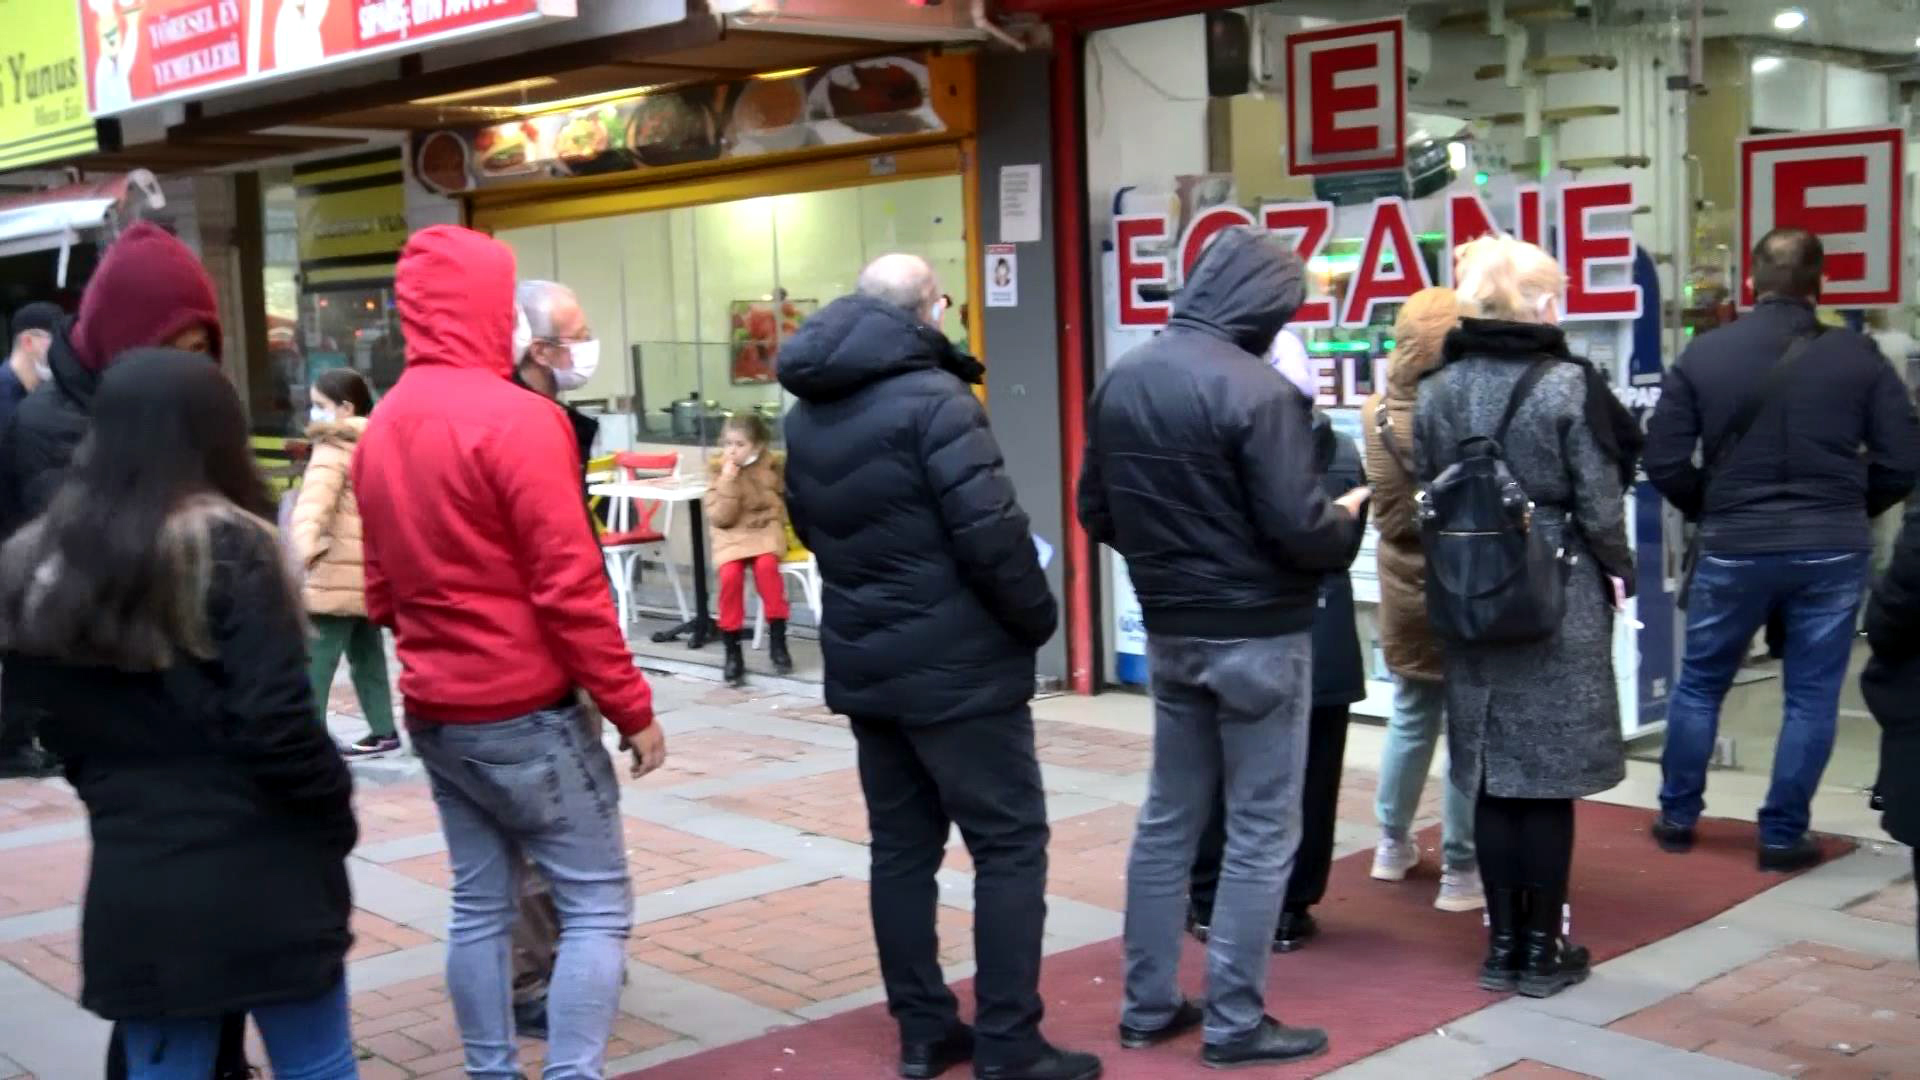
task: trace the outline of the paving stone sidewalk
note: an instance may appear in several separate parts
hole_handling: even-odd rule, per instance
[[[670,745],[670,765],[622,794],[636,898],[626,986],[610,1052],[609,1076],[882,1000],[865,903],[866,831],[849,730],[814,700],[664,677],[654,680]],[[1588,985],[1548,1002],[1504,1002],[1331,1075],[1359,1079],[1578,1078],[1920,1077],[1920,968],[1914,965],[1914,895],[1906,849],[1866,844],[1855,854],[1761,895],[1714,920],[1604,965]],[[356,765],[362,840],[351,864],[357,906],[350,969],[355,1026],[366,1080],[462,1077],[459,1043],[441,973],[448,914],[448,866],[435,812],[414,759],[403,755]],[[0,781],[0,1079],[68,1080],[99,1075],[106,1026],[78,1009],[77,918],[88,859],[84,812],[63,782]],[[1054,828],[1047,949],[1058,952],[1119,934],[1126,848],[1143,789],[1150,742],[1138,723],[1084,724],[1088,703],[1057,701],[1038,706],[1037,733]],[[956,845],[942,874],[942,959],[955,977],[972,973],[970,863]],[[1373,772],[1355,755],[1341,792],[1341,853],[1371,845]],[[336,733],[349,739],[362,732],[349,691],[334,699]],[[1144,717],[1140,702],[1119,696],[1096,708]],[[527,1042],[523,1064],[532,1072],[543,1047]],[[1431,787],[1420,811],[1424,824],[1438,812]]]

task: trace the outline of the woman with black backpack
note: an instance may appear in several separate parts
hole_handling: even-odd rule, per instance
[[[1490,926],[1490,946],[1479,980],[1486,989],[1544,998],[1585,980],[1588,952],[1565,941],[1563,929],[1574,835],[1574,800],[1610,789],[1624,778],[1625,765],[1612,660],[1613,618],[1634,580],[1623,498],[1638,448],[1638,431],[1595,369],[1570,354],[1558,322],[1565,273],[1541,248],[1507,237],[1486,237],[1456,251],[1456,286],[1469,316],[1447,337],[1442,364],[1421,382],[1414,427],[1423,541],[1428,561],[1427,611],[1444,645],[1451,779],[1463,790],[1477,793],[1476,837]]]

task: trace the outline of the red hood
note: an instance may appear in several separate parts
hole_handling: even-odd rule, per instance
[[[487,370],[506,378],[512,373],[512,341],[516,264],[511,248],[487,235],[459,226],[432,226],[413,235],[405,245],[397,266],[395,282],[397,305],[405,338],[407,366],[436,365]]]
[[[214,287],[199,259],[180,240],[151,222],[136,222],[108,247],[85,289],[71,338],[76,359],[86,370],[101,372],[132,349],[165,344],[197,324],[207,329],[216,358],[221,352],[221,328]]]

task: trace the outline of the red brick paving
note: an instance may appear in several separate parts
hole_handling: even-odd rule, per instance
[[[23,780],[0,781],[0,833],[83,819],[85,811],[77,796],[64,783]]]
[[[749,770],[796,759],[815,748],[805,743],[773,737],[731,732],[701,732],[685,735],[672,735],[669,730],[669,755],[666,764],[647,780],[648,787],[669,790],[676,786],[700,780],[735,777]]]
[[[633,958],[720,990],[728,991],[770,1008],[788,1010],[878,986],[878,963],[872,938],[865,882],[834,879],[634,927],[627,949]],[[958,964],[972,957],[971,918],[964,910],[943,906],[938,911],[942,964]]]
[[[1913,926],[1920,915],[1920,904],[1917,900],[1914,881],[1910,877],[1894,883],[1849,907],[1846,912],[1851,915],[1900,925]]]
[[[398,924],[359,908],[354,908],[352,915],[351,928],[355,939],[347,957],[350,962],[430,943],[435,940],[432,936]]]
[[[780,782],[729,794],[710,797],[702,801],[715,807],[755,817],[810,833],[865,845],[869,839],[865,804],[856,769],[849,768],[815,776]]]
[[[1042,763],[1119,775],[1126,775],[1143,772],[1149,767],[1152,739],[1148,736],[1056,721],[1035,721],[1036,755]]]
[[[1092,904],[1116,911],[1124,911],[1127,858],[1138,810],[1130,806],[1115,806],[1054,821],[1048,850],[1049,868],[1048,893]],[[956,836],[949,846],[945,867],[971,874],[973,865],[962,841]]]
[[[628,819],[622,822],[634,894],[643,895],[683,886],[696,881],[772,863],[776,859],[760,853],[737,849],[669,828]],[[443,851],[390,862],[388,868],[427,884],[450,890],[452,875],[447,853]]]
[[[8,963],[22,973],[38,981],[71,1000],[78,1000],[80,988],[78,930],[27,939],[0,943],[0,962]]]
[[[7,851],[0,858],[6,870],[0,876],[0,917],[29,914],[78,903],[84,892],[89,863],[90,841],[83,838],[28,846]]]
[[[1614,1031],[1786,1075],[1817,1078],[1920,1077],[1920,966],[1820,944],[1800,942],[1610,1025]]]

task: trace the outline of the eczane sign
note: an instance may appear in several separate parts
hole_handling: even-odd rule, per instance
[[[1840,308],[1898,305],[1901,301],[1900,278],[1906,222],[1903,215],[1904,133],[1900,126],[1889,126],[1807,134],[1765,135],[1740,139],[1740,305],[1749,308],[1756,300],[1751,283],[1753,246],[1772,228],[1802,227],[1821,237],[1825,251],[1825,281],[1821,303]]]
[[[1286,36],[1286,82],[1291,113],[1288,158],[1289,174],[1302,176],[1403,168],[1405,163],[1406,113],[1405,21],[1397,17],[1294,32]]]

